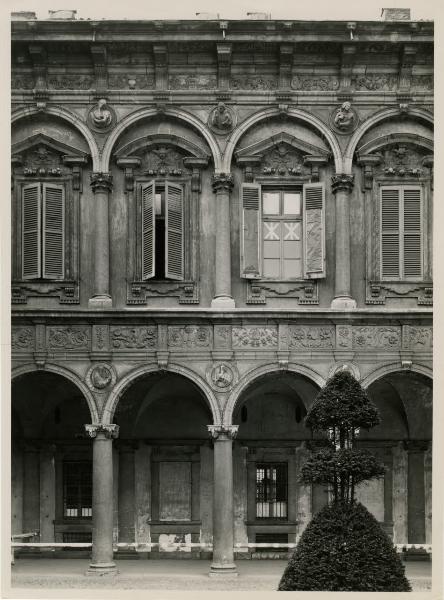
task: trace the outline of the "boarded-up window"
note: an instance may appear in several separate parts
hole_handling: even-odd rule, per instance
[[[422,278],[423,274],[422,208],[422,199],[421,188],[417,186],[382,186],[381,191],[381,210],[380,214],[381,224],[381,275],[383,279],[413,279]]]
[[[186,521],[191,520],[191,462],[171,462],[159,462],[159,517],[161,521]]]

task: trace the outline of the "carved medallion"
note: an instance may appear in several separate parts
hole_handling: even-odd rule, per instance
[[[105,363],[99,363],[92,366],[88,371],[86,377],[86,381],[89,388],[94,391],[97,390],[103,390],[106,388],[114,385],[116,381],[116,375],[114,369],[109,365]]]
[[[210,128],[214,133],[222,135],[230,133],[236,125],[236,116],[232,109],[226,106],[223,102],[219,102],[217,106],[210,113],[208,120],[208,124]]]
[[[215,364],[207,370],[207,378],[213,388],[222,391],[226,390],[232,386],[236,378],[234,367],[229,364],[225,362],[220,362]]]
[[[116,121],[116,117],[114,111],[107,103],[106,99],[103,98],[98,100],[97,104],[90,109],[88,116],[88,121],[91,127],[94,131],[101,132],[105,132],[109,130]]]
[[[359,120],[357,113],[352,107],[350,102],[346,101],[339,107],[334,110],[330,118],[330,123],[333,130],[340,134],[347,134],[353,132],[357,127]]]

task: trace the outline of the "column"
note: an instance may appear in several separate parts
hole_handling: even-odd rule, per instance
[[[213,514],[213,560],[209,575],[214,576],[222,575],[227,576],[237,576],[236,566],[234,562],[233,546],[234,542],[233,487],[233,467],[232,444],[238,429],[236,425],[223,426],[219,425],[209,425],[208,429],[214,441],[214,484],[213,491],[214,495]]]
[[[201,543],[208,544],[212,544],[213,532],[213,493],[214,469],[213,448],[210,447],[211,442],[210,441],[200,446],[200,508],[201,530]],[[208,556],[209,548],[203,548],[201,552],[201,556]]]
[[[393,470],[392,474],[393,480],[393,503],[392,507],[393,519],[393,542],[396,544],[408,543],[407,522],[408,501],[407,494],[407,453],[404,446],[404,442],[400,442],[392,448],[393,460]]]
[[[427,544],[432,544],[432,442],[430,441],[427,449],[424,455],[424,468],[425,504],[425,540]]]
[[[235,543],[245,544],[242,548],[238,548],[237,551],[247,553],[248,551],[247,510],[247,458],[248,448],[235,443],[233,451],[233,467],[234,471],[233,480],[234,491],[233,495],[234,507],[234,535]]]
[[[336,197],[335,212],[336,217],[335,230],[335,295],[331,305],[332,308],[345,309],[351,309],[356,308],[356,301],[351,297],[350,272],[350,199],[353,186],[354,175],[337,174],[332,177],[332,190]]]
[[[148,544],[151,540],[150,532],[151,510],[151,457],[152,447],[142,443],[135,452],[135,541],[140,544]],[[145,548],[145,552],[149,552],[148,548]]]
[[[40,542],[55,542],[54,532],[55,506],[55,456],[54,458],[55,449],[55,445],[45,445],[40,452]]]
[[[231,228],[230,211],[230,193],[233,186],[233,177],[231,174],[220,173],[213,175],[213,189],[216,195],[216,236],[215,279],[215,294],[210,307],[230,310],[236,307],[231,294],[231,251],[230,232]]]
[[[112,189],[112,176],[108,173],[91,173],[91,186],[94,193],[94,204],[95,208],[94,223],[94,232],[95,236],[94,243],[94,291],[93,296],[89,301],[89,307],[101,309],[113,306],[110,294],[110,251],[108,197]]]
[[[20,443],[13,442],[12,446],[11,467],[11,532],[13,535],[23,533],[23,483],[24,479],[23,474],[23,451]]]
[[[93,425],[85,425],[86,434],[93,439],[93,484],[92,529],[92,560],[86,573],[88,575],[104,575],[117,573],[113,558],[113,447],[112,440],[118,437],[119,428],[116,424]]]
[[[24,451],[24,469],[23,492],[23,533],[27,533],[40,530],[40,479],[39,456],[39,449],[31,444],[26,444]],[[34,541],[38,541],[37,537]]]
[[[119,467],[118,490],[118,518],[119,530],[118,541],[125,543],[134,543],[135,519],[135,463],[134,459],[135,453],[135,444],[130,442],[119,444]]]
[[[421,440],[413,440],[407,442],[408,456],[408,539],[409,543],[417,544],[425,542],[425,487],[424,454],[427,449],[428,443]]]

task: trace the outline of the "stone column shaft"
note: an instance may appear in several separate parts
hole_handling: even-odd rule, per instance
[[[218,174],[213,176],[213,188],[216,195],[216,257],[215,272],[215,295],[212,301],[211,306],[215,308],[230,309],[235,307],[234,301],[231,295],[231,239],[230,204],[230,194],[233,184],[233,179],[231,174]]]
[[[26,447],[24,451],[24,468],[23,491],[23,527],[24,531],[20,533],[28,533],[34,531],[39,531],[40,527],[40,480],[39,457],[39,453],[37,448]]]
[[[118,506],[119,542],[134,543],[135,507],[135,474],[134,447],[129,445],[119,448],[119,469]]]
[[[14,444],[12,450],[11,481],[11,534],[17,534],[24,533],[23,528],[23,484],[24,480],[23,459],[23,453],[22,449],[18,444]]]
[[[109,222],[108,197],[112,187],[112,176],[107,173],[93,173],[91,176],[91,184],[94,194],[94,261],[94,292],[92,297],[89,302],[90,307],[103,308],[112,304],[110,293],[110,255]]]
[[[408,539],[407,519],[408,517],[408,470],[408,457],[403,442],[399,442],[392,450],[393,454],[393,542],[396,544],[407,543]]]
[[[332,190],[336,197],[335,210],[336,217],[335,228],[335,296],[331,306],[334,308],[341,308],[350,309],[356,307],[356,301],[351,297],[350,272],[351,267],[350,252],[350,199],[353,186],[353,175],[338,175],[332,176]]]
[[[93,481],[92,532],[92,559],[87,574],[115,574],[116,568],[113,559],[113,450],[112,439],[118,436],[118,425],[85,425],[86,430],[89,436],[93,438]]]
[[[213,519],[213,561],[211,566],[210,575],[237,575],[236,567],[234,563],[234,554],[233,550],[234,540],[233,488],[233,464],[232,441],[237,432],[238,426],[223,427],[219,426],[209,426],[209,430],[214,440],[214,496]]]
[[[53,446],[42,448],[40,455],[40,542],[55,542],[54,524],[55,514],[55,459],[54,457],[55,447]]]

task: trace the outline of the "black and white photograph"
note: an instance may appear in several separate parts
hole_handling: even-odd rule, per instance
[[[207,598],[220,591],[228,598],[273,597],[279,592],[352,592],[352,599],[399,591],[393,598],[437,599],[442,597],[442,455],[443,450],[433,387],[433,237],[442,235],[434,220],[434,24],[440,20],[438,2],[301,3],[288,1],[151,3],[43,2],[9,1],[4,41],[10,55],[2,76],[12,133],[1,142],[11,177],[4,176],[2,216],[4,258],[2,358],[3,598]]]

